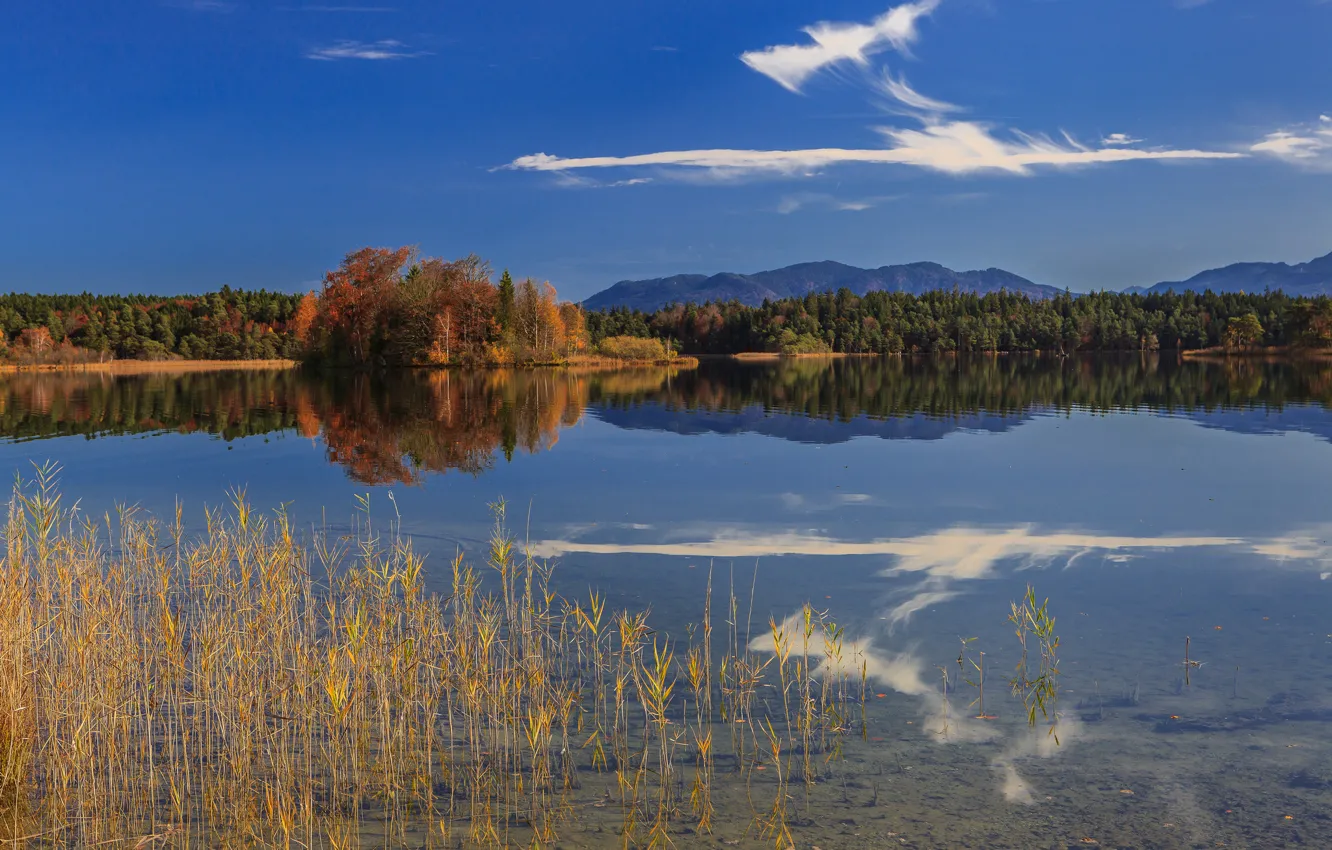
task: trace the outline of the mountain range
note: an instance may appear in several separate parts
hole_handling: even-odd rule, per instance
[[[859,296],[874,291],[891,291],[918,294],[930,291],[957,289],[964,292],[983,293],[1005,290],[1038,299],[1055,296],[1062,288],[1038,283],[998,268],[958,272],[932,262],[922,262],[865,269],[831,261],[798,264],[774,270],[755,273],[684,274],[654,279],[621,281],[582,302],[586,309],[597,310],[623,306],[649,312],[673,303],[737,300],[749,305],[816,292],[833,292],[845,287]],[[1266,289],[1281,290],[1290,295],[1332,295],[1332,253],[1305,263],[1259,262],[1240,263],[1204,271],[1186,280],[1126,288],[1124,292],[1153,293],[1169,291],[1260,292]]]

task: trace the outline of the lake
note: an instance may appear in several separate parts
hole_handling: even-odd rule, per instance
[[[554,588],[574,598],[599,588],[614,609],[651,607],[654,628],[680,641],[700,616],[709,580],[741,600],[735,630],[759,652],[772,649],[769,622],[785,623],[809,601],[847,631],[870,683],[864,727],[810,789],[793,790],[791,834],[798,847],[1057,847],[1332,846],[1332,554],[1327,506],[1332,502],[1332,366],[1255,360],[1197,363],[1156,354],[1120,358],[844,359],[705,361],[695,370],[417,372],[384,377],[267,371],[124,376],[90,373],[0,375],[0,469],[30,477],[34,463],[58,462],[62,492],[94,518],[125,504],[169,518],[179,497],[188,529],[201,530],[205,511],[241,493],[264,512],[285,506],[304,535],[353,529],[364,493],[372,517],[396,523],[427,553],[427,587],[448,595],[454,553],[482,554],[501,498],[510,526],[533,553],[556,563]],[[1034,730],[1007,685],[1021,652],[1008,614],[1030,584],[1056,620],[1058,744],[1039,715]],[[749,829],[766,775],[752,773],[747,786],[718,792],[717,839],[746,846],[772,846]],[[561,846],[617,846],[590,798],[573,796],[577,816],[561,833]],[[987,670],[982,697],[975,661]]]

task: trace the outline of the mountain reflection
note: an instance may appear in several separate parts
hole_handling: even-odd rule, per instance
[[[621,399],[598,399],[597,417],[620,427],[670,431],[684,434],[753,432],[801,442],[834,443],[865,435],[889,439],[938,439],[960,430],[1006,431],[1035,414],[1081,410],[1104,412],[1144,409],[1191,416],[1203,424],[1243,431],[1308,430],[1332,439],[1332,425],[1320,411],[1272,418],[1292,404],[1332,406],[1332,366],[1320,363],[1275,362],[1252,359],[1216,363],[1149,356],[1065,358],[1043,357],[818,359],[710,364],[681,376],[655,395]],[[1210,421],[1223,410],[1232,412],[1224,425]]]
[[[944,358],[824,359],[765,361],[705,361],[698,369],[413,371],[383,376],[257,370],[121,376],[95,372],[13,374],[0,377],[0,436],[10,440],[171,432],[203,432],[228,440],[286,431],[321,440],[331,462],[341,465],[355,481],[372,484],[413,483],[427,473],[455,470],[481,475],[503,457],[552,449],[562,430],[590,413],[613,426],[688,434],[748,432],[803,442],[833,443],[864,435],[890,439],[937,439],[959,430],[1007,431],[1034,415],[1052,412],[1150,410],[1191,417],[1206,426],[1244,432],[1298,430],[1332,438],[1332,423],[1323,409],[1332,405],[1332,368],[1325,364],[1239,360],[1222,363],[1186,362],[1153,356],[1117,358],[994,357],[972,360]]]

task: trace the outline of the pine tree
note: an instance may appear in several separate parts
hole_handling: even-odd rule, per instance
[[[513,318],[513,311],[515,300],[515,287],[509,271],[505,269],[500,279],[497,312],[497,318],[502,332],[507,335],[511,330]]]

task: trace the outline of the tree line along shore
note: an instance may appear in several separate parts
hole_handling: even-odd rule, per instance
[[[1332,347],[1332,298],[1287,296],[1283,293],[1064,293],[1046,300],[1013,293],[926,292],[817,293],[750,306],[738,302],[672,305],[650,312],[618,308],[593,312],[560,298],[552,285],[527,278],[516,282],[506,269],[497,280],[490,264],[474,255],[451,261],[418,257],[412,248],[364,248],[348,254],[317,291],[299,294],[229,288],[197,296],[8,294],[0,297],[0,363],[10,368],[88,366],[124,361],[166,364],[182,361],[306,362],[328,366],[556,365],[573,363],[678,362],[679,355],[940,353],[945,352],[1057,352],[1166,350],[1215,353],[1316,351]]]

